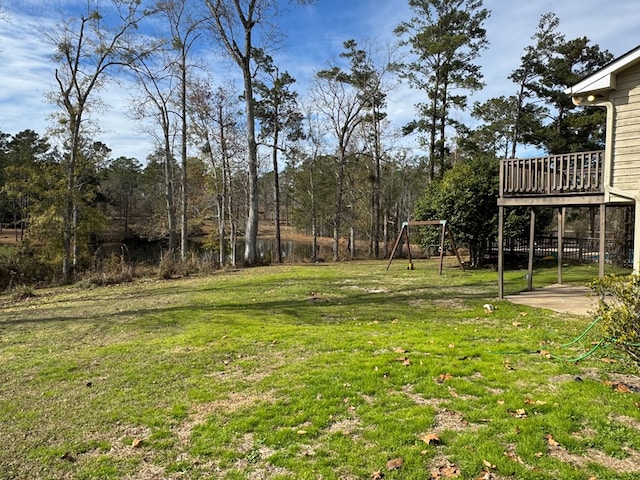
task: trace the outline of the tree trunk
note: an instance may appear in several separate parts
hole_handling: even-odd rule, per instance
[[[251,24],[248,29],[245,26],[245,53],[242,64],[244,88],[244,95],[247,123],[247,138],[249,163],[248,168],[249,173],[248,182],[248,208],[245,235],[245,242],[244,263],[249,266],[257,264],[257,242],[259,205],[258,190],[258,169],[257,146],[255,128],[255,104],[253,96],[253,80],[251,66],[251,52],[252,48],[251,39]]]
[[[164,165],[165,187],[165,199],[167,211],[168,231],[168,247],[170,254],[175,253],[177,243],[176,224],[176,211],[174,197],[173,168],[173,161],[170,143],[170,136],[167,124],[164,127]]]
[[[437,125],[438,113],[437,102],[439,89],[437,78],[432,95],[432,100],[430,116],[430,133],[429,170],[429,182],[433,181],[435,177],[436,146],[437,138]]]
[[[340,148],[339,159],[337,185],[335,208],[333,223],[333,261],[339,261],[339,244],[341,221],[341,217],[343,194],[344,173],[345,167],[345,154],[342,148]]]
[[[71,124],[70,129],[71,133],[69,158],[67,163],[66,174],[67,175],[66,182],[67,193],[63,216],[63,261],[62,270],[64,283],[70,283],[74,265],[75,243],[76,245],[74,227],[75,225],[74,218],[76,198],[76,173],[75,169],[77,156],[79,148],[80,130],[80,118],[71,114]]]
[[[279,132],[278,123],[276,120],[275,124],[275,128],[273,136],[273,143],[272,155],[274,178],[274,215],[275,237],[275,260],[278,264],[282,263],[281,239],[280,218],[280,198],[279,179],[278,158],[277,154],[278,150]],[[277,119],[278,111],[276,107],[275,116]]]
[[[440,135],[439,144],[438,159],[439,167],[438,178],[442,179],[444,175],[446,167],[446,131],[447,109],[448,82],[445,80],[442,87],[442,91],[441,112],[439,116],[440,128],[439,137]]]
[[[384,256],[386,259],[389,255],[389,238],[388,225],[389,221],[388,217],[388,213],[385,209],[385,212],[383,222],[383,241],[384,243],[383,248]]]
[[[375,164],[374,195],[374,253],[374,258],[379,258],[380,227],[380,209],[381,181],[381,161],[380,128],[378,117],[380,115],[375,115],[375,109],[374,111],[375,146],[374,150]]]
[[[181,65],[181,133],[182,137],[181,148],[181,163],[182,167],[181,178],[181,259],[186,261],[187,253],[188,231],[188,183],[187,160],[187,114],[186,110],[187,98],[187,76],[186,53],[183,46]]]
[[[236,266],[237,248],[237,229],[235,221],[232,217],[230,220],[230,234],[231,256],[231,264],[234,268]]]
[[[356,258],[356,242],[355,244],[356,237],[355,232],[355,228],[352,223],[350,230],[350,241],[349,239],[350,246],[350,259],[353,260]]]
[[[311,226],[312,240],[312,249],[311,260],[315,262],[318,260],[317,254],[318,250],[317,237],[317,215],[315,199],[314,165],[313,159],[309,169],[310,185]],[[314,151],[314,161],[316,156]]]

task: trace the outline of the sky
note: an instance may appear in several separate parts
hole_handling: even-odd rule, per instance
[[[481,65],[486,87],[481,91],[470,95],[470,102],[515,94],[515,86],[507,76],[519,65],[522,52],[530,44],[541,14],[553,11],[560,19],[559,31],[568,39],[585,36],[595,45],[617,57],[640,45],[640,9],[636,0],[484,0],[484,7],[492,12],[485,24],[489,45],[477,61]],[[45,33],[63,20],[63,12],[86,6],[86,0],[0,0],[2,15],[0,22],[0,131],[11,135],[29,128],[44,136],[52,125],[51,114],[55,108],[47,100],[47,94],[54,89],[54,65],[51,59],[52,47],[47,43]],[[406,0],[318,0],[315,6],[287,7],[278,21],[279,28],[286,36],[283,47],[273,56],[282,69],[290,72],[297,81],[297,89],[302,98],[316,70],[324,68],[343,51],[343,42],[351,38],[361,43],[372,40],[381,43],[396,41],[392,31],[400,22],[411,19],[412,13]],[[120,156],[134,157],[143,162],[154,147],[151,137],[139,129],[130,112],[132,85],[111,85],[99,94],[108,109],[99,114],[101,132],[94,137],[111,147],[113,158]],[[387,112],[392,126],[399,128],[415,117],[413,105],[422,99],[421,93],[410,89],[407,85],[399,85],[389,94]],[[214,84],[221,84],[228,80],[234,66],[227,65],[222,68],[215,68]],[[468,121],[468,113],[462,112],[459,119]]]

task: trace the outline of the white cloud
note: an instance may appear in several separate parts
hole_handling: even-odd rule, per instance
[[[52,60],[53,47],[46,39],[46,33],[52,29],[61,17],[54,18],[30,15],[26,13],[39,6],[56,7],[56,12],[65,2],[59,2],[54,6],[50,2],[23,1],[12,4],[9,20],[0,32],[0,86],[0,131],[12,134],[28,129],[32,129],[44,136],[52,124],[51,116],[58,108],[47,100],[47,96],[56,90],[55,75],[55,66]],[[104,111],[91,113],[92,120],[99,124],[100,132],[94,137],[109,146],[113,151],[114,156],[132,156],[143,161],[153,148],[149,137],[138,132],[138,124],[130,118],[129,111],[133,86],[125,82],[124,84],[109,84],[96,93],[105,107]],[[76,4],[79,2],[66,2],[68,4]]]
[[[1,85],[0,94],[0,128],[7,133],[14,133],[29,128],[38,130],[51,109],[44,97],[51,88],[51,84],[47,79],[53,80],[53,73],[49,61],[51,49],[42,39],[39,28],[40,24],[28,17],[19,18],[13,17],[10,23],[4,25],[0,42]]]

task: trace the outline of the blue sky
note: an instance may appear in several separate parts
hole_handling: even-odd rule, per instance
[[[484,0],[484,6],[493,12],[485,25],[490,45],[479,60],[484,75],[485,89],[473,95],[472,100],[483,101],[491,97],[515,94],[514,86],[506,77],[518,66],[522,51],[531,41],[541,14],[552,11],[560,18],[560,30],[568,39],[586,35],[592,42],[618,56],[640,45],[640,10],[636,0]],[[44,39],[44,32],[62,20],[61,11],[65,8],[81,7],[87,3],[82,0],[16,0],[3,3],[5,21],[0,21],[0,131],[13,134],[29,128],[44,135],[51,123],[48,117],[53,109],[44,96],[54,87],[54,66],[50,60],[51,48]],[[297,79],[298,89],[302,98],[315,71],[324,67],[341,52],[343,41],[353,38],[359,42],[374,40],[381,43],[395,40],[392,31],[401,21],[410,19],[411,12],[405,0],[318,0],[318,5],[311,7],[290,7],[279,21],[280,28],[288,35],[284,47],[274,58]],[[99,115],[102,132],[96,137],[111,147],[115,156],[133,156],[143,161],[153,148],[151,139],[130,120],[131,86],[123,84],[109,86],[100,96],[110,108]],[[390,94],[388,112],[393,126],[400,127],[414,116],[413,104],[420,100],[420,93],[401,85]],[[215,84],[222,83],[229,78],[221,76],[212,79]]]

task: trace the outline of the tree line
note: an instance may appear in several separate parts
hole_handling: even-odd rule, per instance
[[[39,245],[30,254],[40,256],[67,282],[89,265],[94,248],[116,224],[122,236],[161,241],[168,254],[185,259],[190,239],[202,235],[203,224],[214,225],[206,240],[221,265],[235,261],[239,236],[244,238],[243,264],[258,264],[257,237],[259,221],[274,222],[276,261],[280,261],[280,227],[284,222],[310,234],[315,246],[318,236],[332,236],[332,258],[344,258],[343,238],[351,247],[346,255],[355,255],[356,240],[365,241],[369,257],[388,255],[386,248],[406,218],[445,218],[470,250],[473,263],[482,263],[484,245],[496,232],[497,159],[516,155],[518,146],[532,146],[550,154],[603,148],[605,116],[601,110],[575,107],[563,90],[613,58],[586,38],[566,39],[559,29],[559,19],[552,13],[544,14],[512,74],[513,94],[471,104],[469,96],[485,87],[479,61],[488,44],[484,23],[491,13],[480,0],[408,0],[413,16],[396,27],[394,45],[380,45],[365,39],[345,39],[341,55],[316,72],[306,92],[296,91],[296,79],[279,66],[277,19],[282,2],[275,0],[162,0],[158,1],[116,0],[90,4],[86,13],[64,19],[47,37],[54,46],[55,86],[48,98],[59,108],[46,137],[31,130],[0,136],[0,224],[13,226],[24,245]],[[112,158],[109,146],[94,140],[100,125],[100,89],[119,78],[137,85],[131,112],[156,145],[143,162],[131,157]],[[414,118],[399,133],[389,124],[387,98],[400,80],[419,93]],[[239,84],[211,73],[197,60],[211,43],[231,61]],[[520,230],[525,216],[515,208],[506,223],[514,233]],[[401,147],[401,137],[412,134],[420,155]],[[463,125],[459,112],[469,112],[474,125]],[[290,2],[301,6],[312,2],[299,0]]]

